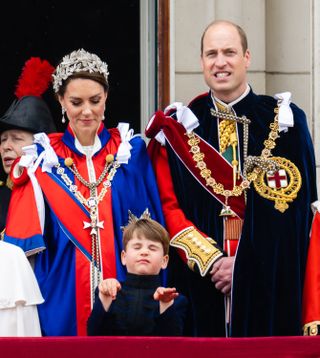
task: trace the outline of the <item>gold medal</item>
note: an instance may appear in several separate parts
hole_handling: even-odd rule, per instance
[[[257,178],[253,182],[255,189],[262,197],[275,202],[275,208],[282,213],[289,207],[288,203],[291,203],[297,196],[297,194],[301,187],[302,182],[301,175],[298,168],[290,160],[280,157],[271,157],[271,159],[279,165],[279,171],[272,173],[268,173],[262,170],[258,173]],[[286,175],[282,174],[285,172]]]

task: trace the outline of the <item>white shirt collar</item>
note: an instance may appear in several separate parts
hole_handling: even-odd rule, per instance
[[[91,146],[82,146],[78,139],[75,136],[75,146],[78,151],[83,154],[87,156],[92,156],[98,151],[102,148],[100,139],[96,134],[94,144]]]
[[[241,101],[243,98],[247,96],[250,91],[250,87],[247,83],[245,91],[236,99],[233,101],[229,103],[226,103],[219,99],[213,95],[212,90],[211,92],[211,96],[214,103],[215,101],[219,103],[225,107],[231,108],[232,107],[237,103]]]

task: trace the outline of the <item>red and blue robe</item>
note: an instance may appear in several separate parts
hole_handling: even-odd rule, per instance
[[[26,252],[32,253],[36,252],[34,269],[45,303],[39,306],[40,321],[43,335],[50,336],[85,335],[87,320],[92,309],[91,270],[91,242],[90,229],[84,229],[84,222],[90,222],[89,210],[78,201],[57,172],[57,168],[53,167],[51,173],[41,171],[41,164],[36,170],[35,175],[43,193],[45,204],[45,217],[43,235],[31,183],[27,180],[22,184],[17,183],[14,187],[11,204],[9,209],[5,240],[21,247]],[[130,140],[131,156],[127,164],[120,165],[105,196],[98,206],[99,220],[104,222],[104,228],[99,230],[100,240],[100,250],[102,278],[116,277],[120,281],[124,280],[126,272],[120,261],[122,245],[122,227],[128,223],[128,210],[138,217],[148,208],[153,219],[163,223],[162,211],[156,183],[144,141],[137,135]],[[76,148],[76,140],[69,126],[64,134],[50,134],[50,143],[58,157],[60,166],[86,199],[90,196],[88,188],[82,184],[64,164],[65,158],[71,157],[82,177],[88,181],[87,158]],[[113,154],[116,158],[121,139],[118,129],[106,130],[102,124],[97,134],[101,144],[100,149],[93,155],[92,159],[97,180],[104,168],[107,154]],[[44,149],[38,144],[38,155]],[[102,182],[98,187],[99,194],[103,186]]]

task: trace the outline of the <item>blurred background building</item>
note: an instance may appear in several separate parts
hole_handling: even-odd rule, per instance
[[[143,131],[150,116],[157,109],[162,109],[174,100],[186,103],[198,94],[207,91],[200,68],[200,38],[207,24],[216,19],[226,19],[239,23],[247,33],[253,61],[249,70],[249,82],[257,93],[272,95],[279,92],[288,91],[292,92],[292,100],[307,113],[309,126],[315,146],[318,176],[320,182],[320,0],[91,0],[84,6],[77,0],[60,1],[52,0],[18,0],[8,3],[0,24],[0,30],[3,35],[0,44],[1,59],[0,74],[0,116],[4,113],[14,99],[14,87],[24,62],[33,55],[49,60],[54,66],[62,56],[80,47],[96,53],[109,64],[110,76],[110,90],[106,110],[107,126],[114,126],[120,121],[129,121],[136,132]],[[53,113],[59,130],[63,130],[60,109],[51,90],[44,95]]]
[[[252,62],[249,71],[249,82],[257,93],[272,95],[279,92],[290,91],[294,102],[306,112],[308,119],[308,124],[315,146],[318,180],[318,187],[320,191],[320,0],[168,0],[170,15],[170,101],[181,101],[186,103],[196,95],[207,90],[200,68],[200,39],[203,31],[207,24],[216,19],[226,19],[238,23],[246,31],[252,58]]]
[[[170,23],[172,36],[171,47],[171,100],[188,101],[195,95],[203,91],[205,87],[199,64],[199,48],[200,38],[204,28],[211,21],[215,19],[227,19],[238,23],[246,31],[252,56],[252,62],[249,72],[249,81],[256,92],[271,95],[279,92],[288,91],[292,92],[292,100],[307,113],[309,128],[314,142],[316,154],[318,181],[318,189],[320,178],[320,0],[170,0],[171,19]]]

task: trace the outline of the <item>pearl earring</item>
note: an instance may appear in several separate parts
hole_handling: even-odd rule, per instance
[[[63,125],[66,121],[66,120],[64,116],[65,112],[66,114],[66,110],[63,106],[62,108],[62,121]]]

